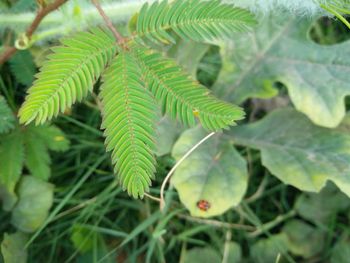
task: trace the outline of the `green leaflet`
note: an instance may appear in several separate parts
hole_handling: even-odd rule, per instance
[[[21,181],[18,188],[18,193],[19,199],[17,203],[12,212],[12,216],[11,221],[14,226],[18,229],[23,232],[29,233],[33,232],[39,228],[44,222],[47,217],[49,210],[52,205],[53,201],[53,185],[46,182],[38,178],[31,176],[24,176]]]
[[[241,200],[246,192],[248,176],[246,162],[233,147],[228,140],[224,139],[219,133],[197,148],[177,169],[171,181],[179,193],[181,202],[188,208],[193,216],[208,217],[222,214],[230,208],[238,204]],[[184,132],[174,146],[172,154],[175,159],[178,160],[207,134],[202,128],[198,127]],[[207,201],[211,207],[206,211],[199,209],[198,204],[201,200]]]
[[[92,89],[95,82],[105,67],[111,60],[116,52],[115,40],[109,32],[99,29],[92,29],[91,32],[80,32],[73,37],[62,40],[62,46],[53,48],[54,53],[48,56],[49,60],[43,65],[39,74],[37,74],[37,79],[29,90],[26,99],[19,112],[20,122],[27,124],[35,121],[36,124],[41,124],[63,112],[74,103],[83,99]]]
[[[17,232],[13,234],[9,234],[5,233],[3,241],[1,243],[1,253],[3,257],[4,261],[4,263],[27,263],[27,251],[25,248],[26,243],[28,239],[27,235],[23,233],[19,232]]]
[[[48,180],[51,175],[50,165],[51,161],[49,153],[44,141],[33,132],[33,129],[35,132],[36,127],[30,127],[27,132],[26,131],[24,135],[25,147],[25,165],[28,169],[32,175],[43,180]]]
[[[22,135],[17,131],[5,136],[1,138],[0,145],[0,196],[3,202],[3,206],[4,210],[10,210],[13,206],[16,201],[15,187],[20,177],[22,170],[24,159],[24,148]]]
[[[190,127],[195,125],[197,116],[205,129],[214,131],[227,128],[243,117],[245,113],[238,107],[224,102],[217,99],[211,95],[209,90],[195,81],[187,74],[171,59],[165,57],[155,51],[136,45],[135,49],[139,64],[140,64],[148,86],[155,98],[161,105],[162,111],[169,114],[172,118],[180,120],[185,126]]]
[[[222,44],[222,52],[224,60],[223,70],[215,87],[213,88],[216,94],[236,103],[240,103],[251,97],[267,98],[277,95],[277,90],[270,84],[275,81],[280,81],[287,86],[291,99],[297,109],[307,115],[315,124],[327,127],[336,127],[341,121],[345,114],[344,97],[350,94],[350,76],[349,72],[350,66],[349,61],[350,41],[331,46],[323,46],[313,43],[308,36],[308,32],[313,22],[307,19],[299,19],[282,16],[263,19],[253,34],[236,36],[229,42]]]
[[[183,262],[186,263],[221,263],[222,261],[221,256],[218,251],[210,247],[205,247],[203,248],[195,248],[188,250],[185,254]]]
[[[174,38],[169,34],[168,30],[173,30],[182,38],[197,41],[205,41],[217,38],[229,37],[232,32],[241,31],[246,31],[255,24],[254,16],[249,12],[243,9],[235,7],[229,4],[225,4],[218,0],[205,1],[195,0],[176,0],[169,4],[167,0],[164,0],[160,2],[156,1],[151,5],[147,3],[143,6],[137,19],[136,28],[137,37],[145,38],[155,42],[172,43],[176,42]]]
[[[350,197],[350,179],[349,175],[350,149],[350,136],[341,132],[315,126],[302,114],[292,109],[284,109],[273,112],[259,122],[234,128],[230,133],[233,139],[236,144],[258,149],[261,151],[263,165],[270,170],[271,173],[287,184],[292,185],[304,191],[317,192],[323,188],[328,180],[332,181],[345,193]]]
[[[105,131],[107,151],[112,151],[112,163],[114,164],[123,188],[128,190],[129,194],[136,198],[139,196],[143,197],[145,191],[148,191],[151,180],[154,176],[155,168],[155,162],[154,151],[156,150],[155,141],[155,129],[154,124],[157,118],[157,108],[151,94],[145,87],[144,83],[141,82],[142,76],[141,70],[131,52],[126,51],[122,51],[112,62],[110,66],[103,76],[103,82],[100,95],[103,106],[103,118],[102,127]]]
[[[0,134],[3,133],[5,133],[9,131],[14,128],[16,120],[15,121],[15,117],[11,110],[7,104],[6,100],[1,96],[0,97]]]
[[[34,177],[40,178],[46,181],[50,176],[50,164],[51,162],[48,150],[61,151],[67,150],[69,146],[69,142],[64,136],[63,132],[54,126],[44,126],[36,127],[31,125],[24,129],[19,127],[11,133],[0,138],[0,198],[6,211],[11,210],[17,199],[15,192],[15,188],[22,172],[24,164]]]

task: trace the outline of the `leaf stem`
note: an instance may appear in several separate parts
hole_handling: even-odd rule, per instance
[[[30,40],[33,34],[36,30],[40,24],[43,19],[50,13],[58,8],[66,2],[69,0],[57,0],[52,3],[44,7],[40,7],[34,19],[31,24],[27,29],[25,33],[26,37]],[[16,53],[18,49],[15,47],[9,47],[5,49],[5,51],[1,54],[0,55],[0,65],[6,62],[10,57]]]
[[[102,8],[98,0],[92,0],[92,2],[100,14],[103,19],[104,19],[105,23],[107,26],[113,33],[118,43],[122,45],[125,41],[124,37],[121,35],[113,25],[112,21],[111,20],[106,14]]]

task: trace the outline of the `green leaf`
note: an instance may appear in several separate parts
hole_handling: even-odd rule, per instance
[[[145,48],[139,45],[135,45],[134,49],[148,86],[158,102],[161,104],[162,111],[169,114],[174,119],[178,118],[185,126],[194,126],[196,123],[196,118],[198,118],[205,129],[216,131],[234,125],[236,121],[243,118],[244,113],[239,107],[219,100],[210,94],[209,90],[195,81],[186,73],[171,59],[165,57],[156,51]]]
[[[9,61],[11,70],[17,81],[24,85],[28,86],[31,85],[34,79],[34,76],[36,72],[36,67],[34,63],[33,58],[29,51],[27,50],[23,50],[25,51],[20,51],[15,54]]]
[[[246,31],[255,24],[254,17],[250,12],[240,8],[234,7],[233,5],[221,3],[221,1],[215,0],[208,1],[190,0],[176,0],[169,4],[167,0],[164,0],[160,2],[156,1],[151,5],[147,3],[143,6],[137,19],[136,32],[138,37],[146,38],[156,42],[169,43],[175,43],[174,38],[169,34],[168,30],[170,29],[176,32],[182,38],[197,41],[201,41],[210,40],[223,37],[228,38],[232,32],[241,31]]]
[[[70,142],[66,137],[64,133],[57,126],[51,125],[41,125],[43,126],[38,126],[36,127],[30,126],[31,132],[37,136],[37,138],[43,141],[46,146],[49,150],[63,152],[69,149],[70,143]]]
[[[221,257],[218,251],[217,251],[210,247],[206,247],[204,248],[194,248],[190,250],[188,250],[185,254],[183,262],[186,263],[221,263],[222,261]]]
[[[168,118],[169,117],[164,116],[157,124],[156,130],[157,134],[157,150],[156,152],[157,156],[163,156],[170,153],[173,147],[174,143],[181,132],[181,128],[175,122]]]
[[[305,258],[309,258],[321,252],[323,248],[325,240],[325,236],[323,232],[319,229],[315,228],[300,220],[292,220],[287,223],[283,228],[283,232],[288,236],[288,250],[294,254]]]
[[[178,64],[188,72],[195,79],[198,67],[201,60],[205,54],[209,49],[210,45],[201,43],[197,43],[180,39],[176,41],[176,45],[172,45],[167,52],[168,55],[176,60]]]
[[[228,253],[226,261],[222,261],[224,262],[231,263],[240,263],[242,259],[242,251],[240,245],[234,242],[231,242],[227,244],[227,253]]]
[[[248,176],[247,169],[245,161],[230,143],[219,134],[217,134],[198,147],[177,169],[171,181],[179,193],[181,202],[188,208],[193,216],[208,217],[222,214],[230,208],[238,204],[246,192]],[[202,128],[198,127],[184,132],[174,146],[172,154],[177,161],[181,158],[197,143],[206,136],[206,132]],[[205,211],[199,208],[197,203],[202,200],[208,202],[210,207]]]
[[[250,147],[261,151],[263,165],[270,170],[270,172],[284,182],[305,191],[316,192],[320,191],[326,184],[328,180],[332,181],[345,193],[350,197],[350,179],[349,175],[350,167],[350,135],[334,130],[319,127],[314,125],[302,114],[292,109],[285,109],[274,111],[262,120],[253,124],[244,125],[233,129],[231,133],[235,142],[239,145]]]
[[[25,144],[25,164],[28,169],[33,176],[41,179],[47,181],[51,175],[50,165],[51,161],[49,153],[44,141],[39,137],[36,134],[33,130],[35,131],[36,127],[30,126],[26,131],[24,136]]]
[[[53,185],[43,181],[42,180],[32,176],[25,176],[21,181],[18,188],[18,193],[19,199],[17,203],[12,212],[12,216],[11,221],[14,226],[18,229],[23,232],[31,233],[38,229],[44,222],[48,215],[49,210],[53,203]]]
[[[288,242],[286,234],[282,233],[281,234],[277,234],[265,239],[261,239],[251,247],[251,259],[252,257],[254,263],[268,263],[266,262],[272,263],[276,262],[277,259],[279,254],[285,254],[287,251],[287,246]]]
[[[0,134],[5,133],[6,133],[15,127],[15,119],[14,115],[8,105],[5,99],[1,96],[0,97]]]
[[[348,239],[344,239],[339,241],[338,241],[332,250],[330,263],[347,263],[349,262],[350,254],[350,240]]]
[[[89,32],[81,32],[70,38],[62,40],[62,46],[53,48],[54,53],[48,56],[49,60],[42,67],[33,86],[29,89],[26,99],[19,112],[20,122],[27,124],[35,121],[36,124],[41,124],[63,112],[77,101],[82,101],[92,89],[94,84],[107,64],[111,61],[116,52],[116,48],[115,39],[110,32],[99,29],[93,29]]]
[[[295,205],[295,209],[301,217],[317,224],[321,223],[326,224],[330,223],[331,221],[338,212],[347,211],[350,206],[350,199],[344,194],[336,187],[332,184],[328,183],[326,187],[322,189],[321,193],[305,193],[299,196],[296,201]]]
[[[133,56],[127,51],[122,51],[112,62],[110,66],[103,76],[103,82],[100,95],[103,107],[102,111],[103,115],[102,127],[105,131],[107,151],[112,151],[112,163],[115,164],[115,168],[122,186],[131,195],[135,198],[144,196],[144,192],[148,191],[155,171],[155,160],[154,153],[156,149],[155,140],[155,129],[154,125],[157,119],[157,110],[156,105],[151,93],[147,90],[142,82],[142,76],[141,71]]]
[[[314,21],[283,16],[263,19],[253,34],[244,36],[238,35],[222,45],[222,55],[224,59],[224,66],[214,90],[218,96],[226,98],[239,104],[250,97],[268,98],[277,94],[277,90],[271,86],[271,82],[278,81],[286,85],[292,101],[297,109],[307,115],[317,125],[328,127],[336,127],[341,121],[345,114],[344,97],[350,94],[350,73],[350,59],[349,55],[350,47],[350,41],[331,46],[322,46],[312,42],[308,36],[310,28]]]
[[[4,233],[4,238],[1,244],[1,251],[4,261],[4,263],[26,263],[27,261],[27,252],[25,248],[26,243],[28,239],[28,237],[24,234],[20,232],[15,232],[17,233],[11,234]]]
[[[4,210],[10,210],[13,206],[16,200],[15,195],[15,188],[21,174],[24,160],[24,151],[23,138],[20,132],[16,131],[16,132],[10,134],[3,137],[0,141],[0,185],[2,189],[1,199],[4,198],[3,202],[3,206]]]
[[[70,238],[73,243],[74,246],[79,252],[84,253],[88,251],[92,250],[94,244],[92,239],[96,238],[97,233],[90,229],[90,230],[83,226],[77,223],[72,226],[72,231],[71,236]]]

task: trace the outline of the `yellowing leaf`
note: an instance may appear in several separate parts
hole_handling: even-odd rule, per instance
[[[246,191],[248,178],[246,162],[239,154],[231,144],[219,134],[217,134],[201,145],[178,167],[172,179],[172,183],[179,193],[181,201],[190,211],[193,216],[208,217],[222,214],[230,208],[238,204],[241,200]],[[178,160],[189,150],[207,134],[202,128],[199,127],[185,131],[176,143],[173,149],[172,155]]]

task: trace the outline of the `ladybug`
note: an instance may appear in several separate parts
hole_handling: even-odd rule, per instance
[[[197,206],[200,210],[204,211],[208,211],[209,208],[210,210],[211,205],[208,201],[204,200],[201,200],[197,202]]]

